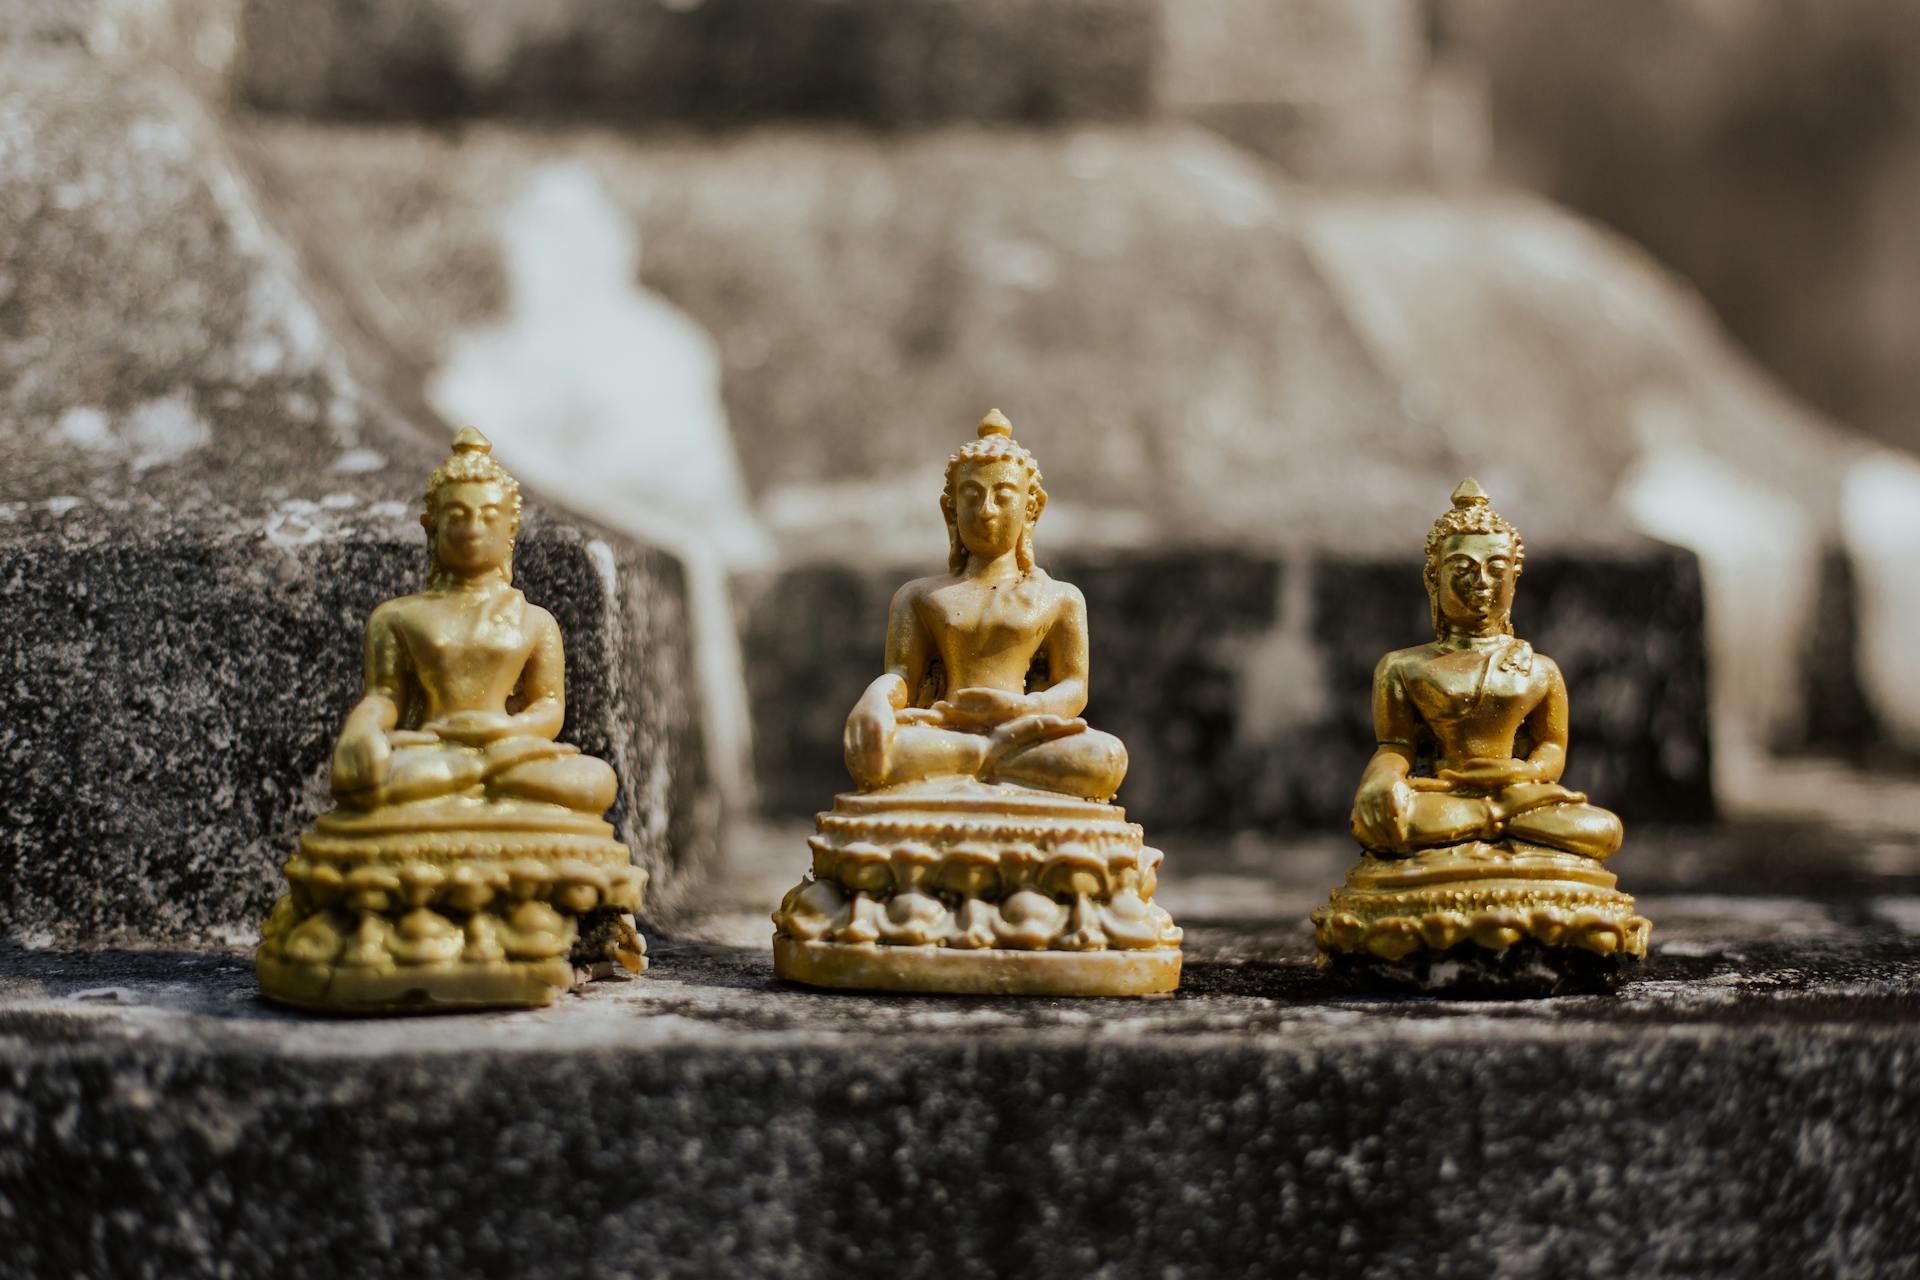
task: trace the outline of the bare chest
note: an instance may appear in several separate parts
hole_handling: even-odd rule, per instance
[[[1407,674],[1408,695],[1424,720],[1436,728],[1454,724],[1469,729],[1498,729],[1518,725],[1538,704],[1544,695],[1544,683],[1536,670],[1508,670],[1501,667],[1498,656],[1470,650],[1439,655]]]
[[[936,589],[920,600],[921,619],[938,641],[944,656],[982,658],[1021,649],[1030,654],[1050,627],[1055,604],[1052,593],[1031,582],[996,585],[964,581]]]
[[[472,602],[456,600],[437,600],[404,618],[399,631],[422,682],[441,690],[489,686],[504,680],[511,684],[525,664],[533,645],[523,600]]]

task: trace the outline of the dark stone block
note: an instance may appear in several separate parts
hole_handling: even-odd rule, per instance
[[[314,116],[443,120],[471,115],[727,125],[766,119],[848,120],[889,127],[926,125],[957,120],[1024,123],[1142,117],[1150,110],[1157,7],[1148,0],[710,0],[696,4],[587,0],[548,0],[538,15],[483,0],[429,0],[401,5],[348,0],[248,0],[242,12],[237,94],[249,107]]]
[[[250,932],[280,889],[279,867],[303,825],[324,807],[331,739],[358,695],[365,616],[380,600],[418,588],[423,547],[372,541],[321,542],[283,552],[185,527],[153,540],[121,539],[89,547],[12,544],[0,596],[0,668],[14,674],[0,694],[0,767],[10,780],[0,803],[0,933],[73,940],[206,938]],[[698,710],[683,678],[691,657],[680,566],[662,553],[624,548],[551,523],[524,536],[516,563],[518,585],[556,614],[568,643],[568,740],[617,764],[622,788],[610,817],[671,904],[711,845],[716,816],[706,795]]]
[[[1850,557],[1831,547],[1822,557],[1813,625],[1804,663],[1805,721],[1802,731],[1776,746],[1787,750],[1804,749],[1863,763],[1874,757],[1885,758],[1892,750],[1885,728],[1861,684],[1858,650],[1860,641],[1859,592]]]
[[[1418,561],[1307,560],[1286,564],[1254,552],[1060,555],[1048,571],[1081,587],[1088,601],[1094,667],[1088,720],[1127,742],[1132,764],[1120,800],[1149,829],[1315,826],[1344,830],[1352,793],[1374,742],[1369,710],[1372,672],[1381,655],[1432,636]],[[1649,545],[1641,553],[1530,557],[1516,605],[1517,630],[1562,665],[1572,692],[1573,742],[1567,781],[1629,820],[1692,821],[1712,813],[1701,600],[1696,560],[1688,553]],[[888,601],[911,571],[805,567],[740,582],[736,597],[755,725],[755,763],[763,806],[777,814],[811,813],[848,786],[839,746],[846,713],[880,666]]]

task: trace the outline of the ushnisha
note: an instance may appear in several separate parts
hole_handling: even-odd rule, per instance
[[[891,602],[882,674],[870,684],[847,717],[845,760],[856,787],[818,817],[811,870],[774,913],[776,973],[782,978],[824,987],[983,994],[1136,995],[1172,991],[1179,980],[1181,931],[1152,899],[1161,856],[1112,801],[1126,773],[1126,748],[1080,718],[1088,700],[1089,646],[1085,600],[1077,589],[1050,576],[1035,563],[1033,534],[1047,500],[1038,464],[996,409],[949,459],[940,506],[951,542],[947,573],[906,583]]]

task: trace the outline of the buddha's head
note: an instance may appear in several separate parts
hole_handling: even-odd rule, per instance
[[[1452,508],[1438,519],[1427,537],[1424,574],[1436,636],[1512,634],[1510,615],[1515,586],[1524,561],[1524,542],[1516,529],[1491,508],[1488,497],[1474,480],[1467,479],[1452,493]]]
[[[940,506],[948,528],[950,545],[949,568],[955,574],[963,573],[972,555],[990,560],[1013,550],[1023,575],[1034,567],[1032,531],[1047,501],[1039,468],[1032,454],[1012,439],[1010,422],[997,410],[991,410],[977,427],[977,436],[949,458]]]
[[[433,578],[471,579],[495,570],[510,580],[512,552],[520,523],[522,505],[518,482],[491,455],[491,443],[471,426],[458,433],[450,456],[429,476],[421,522],[428,534]]]

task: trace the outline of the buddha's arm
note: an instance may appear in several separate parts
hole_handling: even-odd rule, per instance
[[[1059,614],[1044,643],[1052,682],[1047,688],[1033,692],[1026,699],[1030,711],[1072,719],[1084,711],[1088,700],[1090,663],[1087,615],[1084,597],[1077,587],[1067,585]]]
[[[558,624],[546,610],[539,610],[536,640],[511,704],[518,707],[508,718],[507,734],[521,734],[551,740],[558,738],[565,719],[564,647]]]
[[[332,790],[337,794],[361,790],[384,782],[391,749],[388,736],[398,722],[408,673],[406,649],[393,625],[392,616],[383,605],[369,618],[364,657],[364,695],[345,719],[332,756]]]
[[[1364,771],[1355,799],[1351,823],[1357,837],[1372,847],[1395,847],[1404,841],[1412,806],[1412,794],[1406,780],[1414,765],[1420,724],[1418,714],[1405,690],[1404,678],[1389,654],[1377,667],[1373,680],[1372,705],[1377,747]]]
[[[889,753],[897,723],[897,714],[911,703],[912,692],[925,676],[931,657],[931,642],[917,615],[913,585],[909,584],[898,591],[891,602],[884,657],[885,671],[873,680],[855,704],[847,720],[843,738],[844,756],[853,779],[862,786],[873,785],[887,773]]]
[[[1548,683],[1546,694],[1527,718],[1526,724],[1535,745],[1527,760],[1536,775],[1527,781],[1558,782],[1564,770],[1569,736],[1569,702],[1564,680],[1557,664],[1536,654],[1536,661],[1543,667]]]

